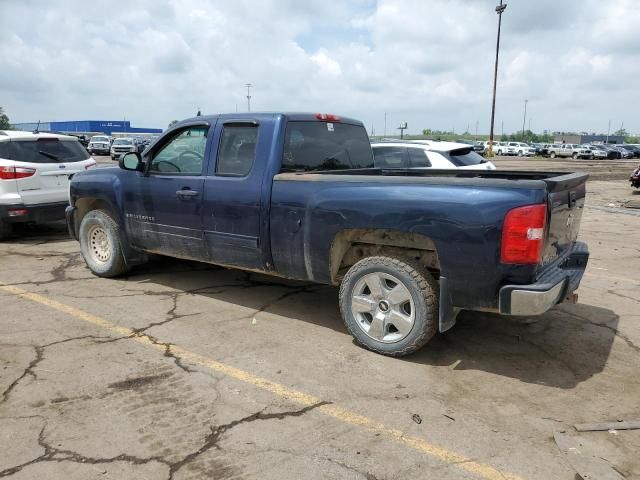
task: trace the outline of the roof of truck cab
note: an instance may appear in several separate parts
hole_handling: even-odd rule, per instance
[[[362,121],[340,115],[327,112],[309,113],[311,112],[239,112],[235,113],[225,113],[209,115],[203,115],[190,118],[180,121],[175,125],[181,125],[185,123],[202,122],[212,123],[219,119],[226,121],[252,121],[271,120],[278,116],[283,116],[292,121],[326,121],[336,123],[346,123],[356,125],[363,125]],[[337,120],[321,120],[316,117],[317,113],[328,115],[333,115],[337,117]]]

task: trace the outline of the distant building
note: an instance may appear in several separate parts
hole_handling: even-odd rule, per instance
[[[605,135],[554,135],[554,143],[580,144],[597,143],[601,143],[620,144],[624,143],[624,136],[609,135],[608,137]]]
[[[163,129],[142,127],[132,127],[129,121],[84,120],[78,121],[67,121],[39,122],[19,123],[13,124],[14,129],[32,131],[37,128],[41,131],[53,131],[65,133],[90,134],[104,134],[108,135],[117,134],[155,134],[162,133]]]

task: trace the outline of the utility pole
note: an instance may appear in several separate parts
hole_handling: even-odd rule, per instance
[[[607,144],[609,143],[609,139],[611,124],[611,120],[609,120],[608,123],[608,128],[607,132],[606,141],[605,143]]]
[[[478,120],[476,120],[475,129],[475,140],[478,140]]]
[[[250,112],[251,110],[251,98],[250,90],[252,86],[251,82],[244,85],[247,87],[247,97],[246,95],[247,101],[247,111]]]
[[[526,119],[527,107],[528,100],[526,98],[524,101],[524,114],[523,118],[522,135],[522,140],[524,141]]]
[[[387,131],[387,112],[384,112],[384,130],[383,135],[386,139]]]
[[[530,116],[528,123],[528,129],[531,133],[531,118]]]
[[[499,17],[498,24],[495,61],[492,106],[489,142],[489,157],[493,156],[494,125],[496,96],[497,75],[498,69],[499,49],[500,41],[501,21],[501,17],[507,6],[507,4],[503,4],[503,0],[500,0],[500,4],[496,6],[495,10]]]
[[[501,140],[505,139],[504,138],[504,121],[501,121]]]

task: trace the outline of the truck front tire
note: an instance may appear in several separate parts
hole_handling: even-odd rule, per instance
[[[381,354],[398,357],[410,354],[418,350],[435,335],[438,325],[438,287],[436,281],[422,265],[411,259],[380,256],[363,258],[350,268],[342,281],[339,297],[342,317],[348,330],[358,343],[368,349]]]
[[[115,220],[106,212],[102,210],[92,210],[84,216],[80,225],[79,234],[81,253],[89,269],[97,276],[110,278],[120,275],[129,270],[123,252],[120,237],[119,227]]]

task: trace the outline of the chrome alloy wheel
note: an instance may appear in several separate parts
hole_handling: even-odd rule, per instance
[[[93,260],[99,263],[104,264],[108,262],[112,255],[112,246],[106,231],[101,225],[95,225],[90,228],[88,234],[89,252]]]
[[[415,322],[415,308],[413,299],[409,290],[399,279],[387,273],[376,272],[365,275],[358,280],[352,292],[351,305],[351,310],[357,324],[369,337],[384,343],[393,343],[403,340],[411,331]]]

